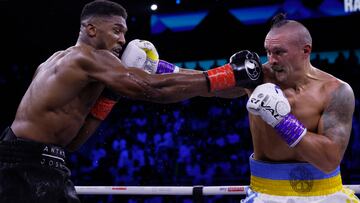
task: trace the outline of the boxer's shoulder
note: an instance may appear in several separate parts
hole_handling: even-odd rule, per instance
[[[351,86],[346,82],[332,75],[322,71],[322,76],[319,81],[320,85],[319,91],[317,91],[318,95],[324,98],[324,106],[327,112],[343,112],[341,113],[343,116],[347,115],[351,115],[347,113],[352,113],[355,105],[355,98],[353,90]]]
[[[61,65],[60,66],[65,68],[67,67],[73,69],[71,70],[82,69],[88,69],[98,65],[97,64],[101,62],[101,55],[104,55],[103,51],[98,51],[94,49],[90,48],[86,46],[74,46],[62,51],[58,52],[54,54],[56,57],[54,61],[57,65]],[[109,51],[108,55],[112,55]]]
[[[321,71],[320,74],[319,82],[321,87],[321,91],[320,92],[327,95],[331,98],[332,98],[334,94],[342,94],[343,96],[348,95],[350,96],[353,95],[353,91],[350,85],[346,82],[330,74],[323,71]]]
[[[307,92],[308,93],[312,94],[316,94],[318,98],[325,98],[329,97],[336,91],[340,88],[351,88],[347,83],[343,81],[331,74],[316,68],[311,69],[313,70],[306,76],[309,78],[310,83],[308,83],[308,88],[306,88]]]

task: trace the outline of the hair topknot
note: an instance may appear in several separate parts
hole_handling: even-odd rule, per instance
[[[272,18],[271,23],[271,28],[278,27],[280,27],[288,22],[287,17],[285,13],[280,13],[276,15]]]

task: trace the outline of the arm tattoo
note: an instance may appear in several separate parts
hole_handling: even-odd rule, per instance
[[[339,144],[344,152],[349,140],[351,131],[352,123],[352,117],[354,110],[355,104],[355,100],[353,92],[350,86],[346,83],[342,83],[336,90],[332,92],[328,106],[326,107],[322,117],[323,123],[323,128],[325,135],[335,142]]]

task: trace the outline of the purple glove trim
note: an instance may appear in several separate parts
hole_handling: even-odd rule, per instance
[[[161,60],[160,59],[157,67],[156,74],[171,73],[173,73],[175,69],[175,65],[165,61]]]
[[[305,134],[306,133],[306,129],[302,123],[298,120],[296,119],[294,115],[290,114],[287,114],[275,127],[275,129],[286,143],[291,147],[294,147],[301,139]]]

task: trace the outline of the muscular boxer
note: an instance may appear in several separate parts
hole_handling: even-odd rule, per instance
[[[265,84],[259,86],[251,93],[247,104],[254,149],[254,153],[250,158],[251,180],[247,198],[241,202],[270,203],[300,202],[333,203],[360,202],[353,192],[342,186],[339,166],[349,141],[352,123],[352,116],[354,109],[354,95],[351,87],[345,82],[311,65],[310,60],[310,55],[312,48],[312,39],[308,30],[300,22],[285,19],[285,15],[281,14],[274,17],[272,27],[266,36],[264,45],[267,53],[268,63],[264,65],[264,78]]]
[[[352,191],[342,186],[339,166],[349,140],[352,122],[352,116],[354,109],[354,95],[350,85],[312,66],[310,62],[310,55],[312,47],[312,39],[308,29],[298,22],[285,19],[284,15],[280,14],[273,19],[273,24],[265,40],[265,46],[268,56],[268,62],[263,68],[265,84],[258,86],[255,90],[245,85],[246,89],[239,87],[234,95],[243,95],[247,93],[249,97],[247,108],[250,113],[250,123],[253,140],[254,154],[250,157],[251,177],[251,184],[247,198],[241,202],[257,202],[261,203],[290,202],[360,202]],[[136,52],[137,49],[145,49],[149,55],[149,60],[156,54],[152,53],[154,49],[152,44],[147,42],[142,45],[141,41],[130,42],[123,55]],[[123,62],[146,70],[150,73],[161,74],[162,63],[155,62],[140,66],[136,64],[136,60],[127,57]],[[174,65],[165,62],[167,72],[179,71]],[[247,68],[249,76],[258,76],[256,69]],[[243,52],[237,56],[243,56],[251,53]],[[215,69],[211,72],[215,74],[221,69]]]
[[[73,184],[69,178],[70,173],[65,163],[66,159],[64,148],[75,150],[89,137],[106,117],[120,96],[129,98],[162,103],[175,102],[199,95],[243,85],[256,85],[257,81],[250,78],[244,78],[247,69],[243,66],[250,61],[260,67],[257,56],[250,52],[240,52],[234,55],[230,63],[213,71],[189,74],[183,73],[158,75],[148,73],[141,69],[128,67],[122,63],[118,56],[125,42],[125,34],[127,30],[126,20],[127,16],[125,9],[118,4],[104,0],[98,0],[85,5],[82,11],[80,32],[76,45],[55,53],[38,67],[32,81],[20,103],[14,121],[3,133],[0,138],[0,202],[42,203],[79,202]],[[156,66],[163,63],[158,63],[155,58],[143,50],[145,56],[156,62]]]

